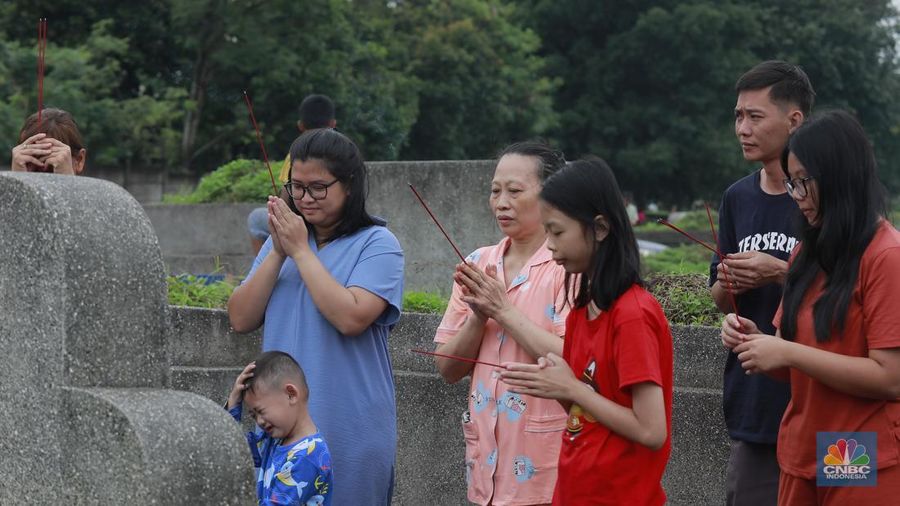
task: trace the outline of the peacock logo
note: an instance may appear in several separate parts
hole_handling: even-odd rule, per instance
[[[818,432],[816,436],[817,450],[817,486],[877,486],[877,432]]]
[[[860,444],[854,439],[839,439],[836,443],[828,446],[828,454],[824,457],[823,461],[826,466],[846,466],[850,465],[857,466],[864,466],[870,464],[870,458],[866,451],[866,447]]]

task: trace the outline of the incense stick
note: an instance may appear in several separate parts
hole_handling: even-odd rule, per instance
[[[718,247],[714,248],[703,241],[698,239],[692,235],[664,219],[660,218],[657,222],[670,228],[680,233],[686,237],[707,249],[718,256],[721,263],[725,258],[721,253]],[[734,294],[727,290],[726,291],[729,295],[735,314],[739,316],[736,301]],[[727,270],[723,269],[726,284],[730,286],[731,282],[728,275]],[[714,228],[712,229],[713,237],[717,237]],[[709,217],[711,225],[712,225],[711,213]]]
[[[408,185],[426,211],[445,237],[452,247],[457,255],[464,264],[466,261],[459,249],[449,236],[443,227],[437,219],[429,207],[425,202],[416,189],[410,182]]]
[[[709,204],[704,202],[709,222],[712,235],[716,245],[716,253],[722,263],[725,258],[722,254],[718,246],[717,236],[710,209]],[[738,319],[738,326],[742,327],[735,296],[731,291],[727,290],[726,291],[729,295],[735,315]],[[725,282],[731,286],[731,282],[727,270],[727,266],[723,269],[723,273],[725,276]]]
[[[469,362],[475,364],[480,364],[503,369],[504,367],[500,365],[496,364],[452,355],[415,349],[410,349],[411,352],[427,355],[442,357],[460,361]]]
[[[39,128],[42,121],[43,99],[43,87],[45,67],[45,56],[47,40],[47,22],[46,18],[39,18],[38,31],[38,56],[37,79],[37,107],[38,109],[37,122]]]
[[[714,223],[712,217],[710,208],[708,203],[704,203],[706,210],[713,238],[718,250],[718,243],[717,236]]]
[[[709,245],[705,242],[695,237],[691,234],[681,229],[673,224],[662,218],[657,219],[657,223],[664,225],[674,230],[707,249],[713,253],[718,254],[718,250]]]
[[[269,173],[273,190],[273,195],[278,196],[279,192],[275,183],[274,176],[269,161],[265,147],[253,110],[252,103],[246,90],[244,90],[243,94],[250,118],[255,130],[260,147],[263,155],[264,161]]]

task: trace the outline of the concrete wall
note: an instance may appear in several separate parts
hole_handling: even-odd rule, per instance
[[[459,421],[466,404],[468,381],[449,386],[437,375],[431,358],[409,352],[411,348],[433,348],[432,339],[439,320],[437,315],[405,314],[391,336],[390,347],[397,397],[399,443],[395,492],[395,505],[446,505],[465,504],[464,447]],[[721,407],[721,383],[724,354],[715,328],[693,327],[675,327],[675,387],[673,425],[673,451],[663,483],[672,505],[722,504],[724,500],[724,474],[728,448]],[[223,403],[235,377],[260,349],[260,334],[236,335],[230,330],[224,310],[173,308],[170,347],[172,388],[183,389],[208,397],[217,403]]]
[[[216,269],[217,261],[226,272],[242,276],[246,274],[254,259],[247,227],[247,214],[258,206],[253,204],[219,204],[181,205],[145,204],[144,208],[157,234],[167,270],[173,273],[209,273]]]
[[[450,276],[458,258],[409,189],[408,183],[414,184],[465,256],[479,246],[496,243],[502,236],[488,207],[489,188],[494,166],[494,161],[457,161],[369,162],[370,186],[368,205],[370,212],[388,220],[388,226],[401,242],[406,256],[405,282],[407,290],[436,292],[448,294],[451,286]],[[154,226],[168,269],[176,273],[209,273],[216,267],[216,259],[226,272],[242,276],[249,270],[253,257],[246,225],[247,214],[258,205],[251,204],[165,205],[145,202],[144,207]],[[638,233],[639,238],[674,246],[690,242],[685,237],[673,231]],[[708,229],[693,232],[697,237],[713,242]]]
[[[489,189],[494,164],[490,161],[369,162],[370,191],[367,203],[370,212],[388,220],[388,227],[399,239],[406,255],[406,290],[450,293],[452,267],[459,261],[452,249],[417,201],[407,184],[414,185],[441,221],[448,233],[465,255],[480,246],[495,243],[502,237],[488,208]],[[216,256],[228,272],[242,276],[246,273],[253,260],[246,224],[247,214],[256,206],[252,204],[212,204],[179,206],[156,204],[144,204],[145,209],[158,235],[165,262],[171,272],[207,273],[213,271]]]
[[[161,202],[163,195],[173,193],[191,192],[196,185],[200,177],[192,174],[171,174],[167,171],[154,168],[139,168],[128,170],[121,168],[98,167],[90,164],[90,157],[85,175],[91,177],[110,181],[121,186],[133,196],[138,202],[145,204]]]

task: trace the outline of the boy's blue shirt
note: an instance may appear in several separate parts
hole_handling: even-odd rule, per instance
[[[247,439],[257,473],[257,494],[260,505],[330,506],[332,494],[333,480],[331,460],[327,445],[319,432],[312,434],[291,445],[281,445],[282,439],[273,439],[257,426],[254,431],[247,433]],[[229,410],[229,414],[237,421],[241,422],[242,404],[238,404]]]

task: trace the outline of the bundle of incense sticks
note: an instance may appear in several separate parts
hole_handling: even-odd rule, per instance
[[[416,349],[412,349],[409,351],[416,353],[427,355],[442,357],[460,361],[469,362],[469,363],[486,365],[491,367],[500,368],[504,368],[503,366],[496,364],[458,356]]]
[[[414,186],[410,183],[408,183],[410,188],[420,203],[424,208],[451,246],[456,254],[460,259],[463,264],[467,262],[454,242],[449,236],[443,227]]]
[[[38,111],[37,122],[39,128],[42,121],[43,99],[43,87],[45,66],[45,56],[47,40],[47,18],[40,18],[38,26],[38,49],[37,82],[37,103]]]
[[[246,90],[244,90],[243,93],[244,98],[250,117],[252,123],[254,127],[264,160],[266,166],[270,176],[274,196],[278,196],[280,192],[278,190],[276,185],[263,140],[261,136],[261,133],[256,120],[250,98]]]
[[[706,210],[710,225],[712,235],[716,245],[715,249],[705,242],[697,238],[664,219],[660,218],[657,222],[672,229],[698,244],[704,247],[717,255],[722,262],[725,259],[718,247],[717,236],[709,205],[705,203]],[[729,296],[732,307],[736,316],[740,318],[735,296],[731,291],[726,290]],[[727,270],[723,270],[726,284],[731,284]]]

